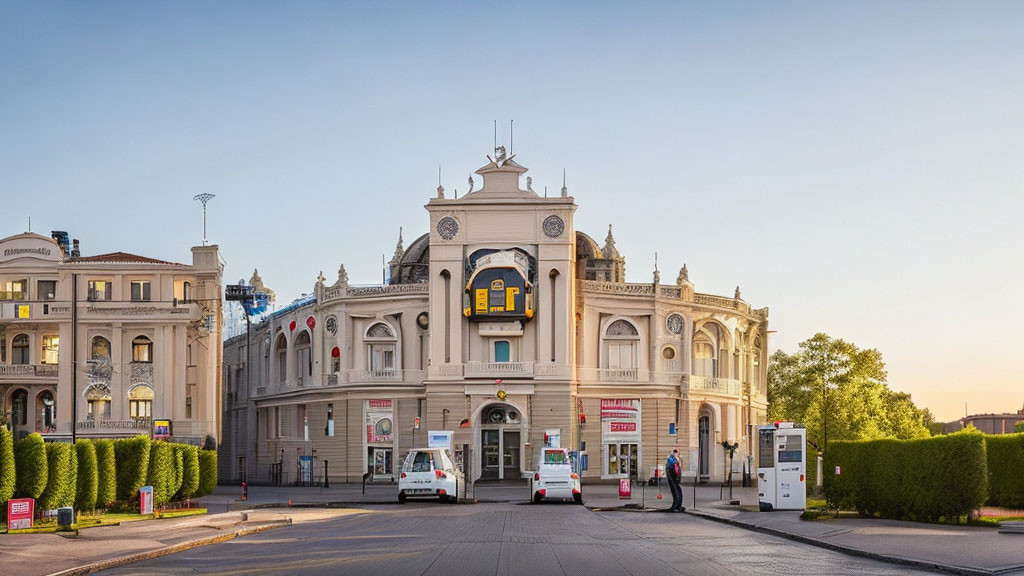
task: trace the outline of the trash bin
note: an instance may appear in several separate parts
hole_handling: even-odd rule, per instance
[[[57,518],[59,527],[63,529],[70,529],[74,522],[74,511],[72,507],[62,507],[57,510]]]

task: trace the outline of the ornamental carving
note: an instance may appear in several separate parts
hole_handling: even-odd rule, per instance
[[[106,382],[110,380],[113,372],[113,366],[109,358],[100,358],[90,362],[90,366],[87,374],[94,383],[102,382]]]
[[[144,383],[153,383],[153,365],[150,363],[145,363],[133,362],[130,363],[129,380],[131,384]]]
[[[609,325],[606,331],[606,336],[638,336],[638,333],[633,324],[625,320],[619,320],[615,321]]]
[[[666,320],[666,328],[670,333],[678,335],[682,333],[683,327],[683,317],[679,314],[671,314]]]
[[[336,336],[337,330],[337,318],[334,316],[329,316],[325,321],[325,326],[327,331],[331,334]]]
[[[549,215],[543,222],[542,227],[546,236],[553,238],[561,236],[564,230],[564,222],[558,215]]]
[[[450,216],[445,216],[439,220],[436,226],[436,229],[440,237],[446,240],[451,240],[459,233],[459,224],[457,220]]]

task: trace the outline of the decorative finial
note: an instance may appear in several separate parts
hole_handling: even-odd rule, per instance
[[[335,285],[348,285],[348,275],[343,263],[342,263],[338,270],[338,277]]]
[[[740,300],[741,298],[741,293],[740,288],[741,287],[737,286],[734,295],[734,299],[736,300]]]
[[[544,190],[544,197],[547,198],[548,196],[548,189],[547,185],[545,185]]]
[[[534,193],[536,192],[532,189],[532,177],[526,177],[527,191]]]
[[[475,182],[471,174],[468,179],[469,189],[467,193],[466,192],[467,195],[473,192],[475,184]]]
[[[684,263],[683,267],[680,270],[676,280],[676,284],[680,286],[689,281],[688,276],[688,272],[687,265]]]
[[[660,272],[658,268],[658,256],[656,251],[655,253],[653,279],[655,285],[660,284]]]
[[[444,192],[444,188],[441,182],[441,166],[439,163],[438,173],[438,177],[437,198],[440,199],[444,199],[445,197]]]
[[[507,158],[506,150],[504,146],[499,146],[495,148],[495,162],[499,168],[506,162]]]
[[[316,290],[318,291],[322,289],[325,283],[325,278],[322,269],[317,276],[316,283]]]
[[[563,185],[561,189],[561,196],[563,197],[567,197],[566,175],[566,171],[563,167]]]
[[[391,265],[396,265],[400,263],[403,256],[404,256],[403,239],[402,235],[403,231],[402,226],[400,229],[399,238],[392,258],[390,262]]]
[[[609,226],[608,233],[605,240],[605,244],[602,249],[602,253],[605,258],[612,259],[618,258],[619,254],[615,245],[615,242],[612,231],[612,226],[610,223]]]

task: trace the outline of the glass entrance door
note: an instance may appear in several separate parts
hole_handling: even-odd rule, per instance
[[[500,447],[500,430],[481,430],[481,479],[498,479],[500,476],[501,460]]]
[[[517,479],[521,477],[520,466],[520,431],[503,431],[502,459],[503,469],[503,479]]]
[[[614,443],[606,445],[606,458],[608,474],[613,476],[630,477],[637,477],[639,460],[638,455],[638,444],[634,443]]]
[[[699,469],[700,476],[706,476],[709,474],[710,452],[710,418],[707,416],[701,416],[699,419],[699,448],[700,452]]]
[[[384,477],[389,477],[393,475],[393,452],[391,448],[383,448],[373,447],[371,450],[372,473],[375,478]]]

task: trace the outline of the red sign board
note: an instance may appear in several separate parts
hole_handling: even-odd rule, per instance
[[[13,499],[8,501],[8,530],[14,530],[27,529],[32,527],[34,512],[34,499],[29,498],[23,499]]]
[[[609,430],[612,432],[636,432],[637,428],[635,422],[609,422]]]
[[[619,488],[619,499],[631,499],[631,483],[630,479],[620,479]]]

